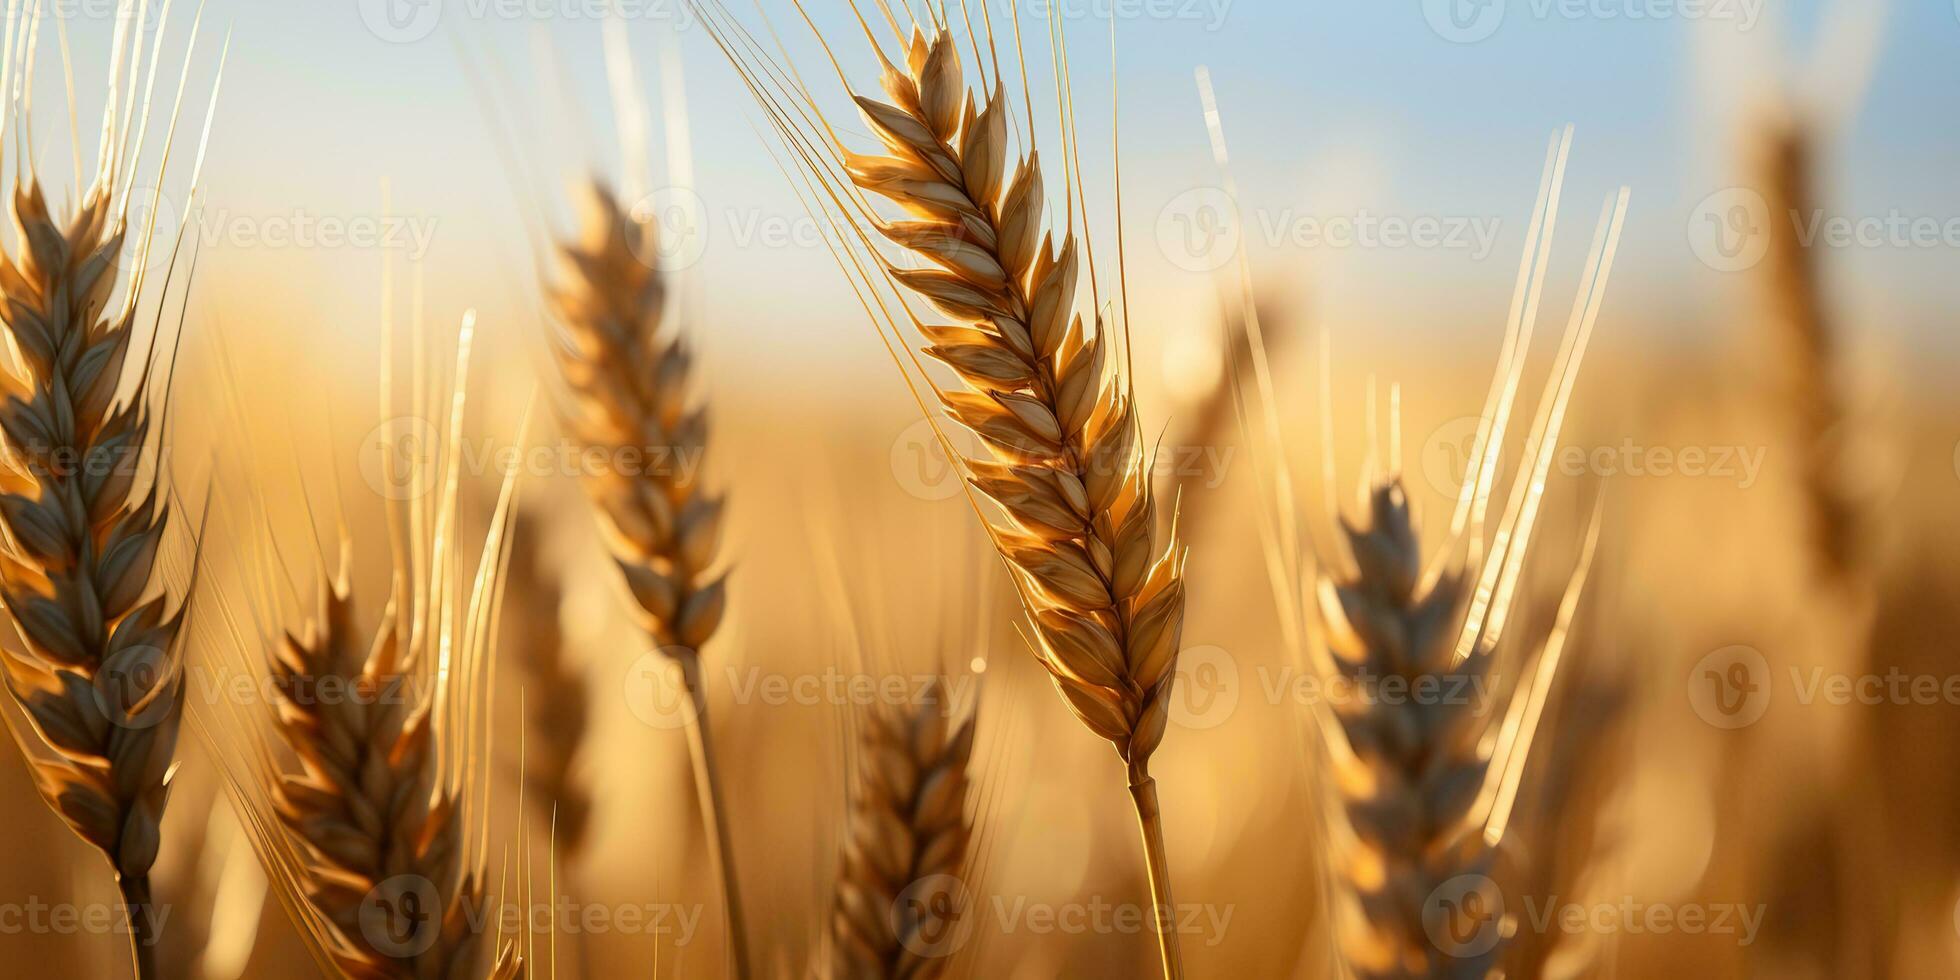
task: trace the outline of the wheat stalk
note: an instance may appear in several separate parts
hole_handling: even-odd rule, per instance
[[[164,343],[162,299],[150,338],[140,342],[136,325],[155,222],[132,228],[127,219],[135,153],[140,156],[162,33],[149,53],[150,82],[133,138],[117,97],[133,106],[144,61],[142,37],[118,21],[96,176],[67,216],[54,215],[29,160],[17,156],[11,208],[19,243],[0,259],[0,314],[10,359],[0,383],[6,402],[0,406],[0,597],[14,622],[23,650],[4,655],[5,683],[30,724],[9,723],[47,804],[109,860],[123,895],[137,976],[156,975],[150,872],[157,857],[184,700],[183,602],[171,607],[159,561],[170,516],[168,464],[161,433],[168,397],[155,404],[159,348]],[[42,11],[9,4],[6,53],[0,83],[25,113],[20,84],[30,76]],[[180,82],[171,125],[183,106],[184,84]],[[0,111],[0,128],[22,132]],[[183,71],[187,82],[196,32]]]
[[[750,977],[747,934],[719,770],[713,750],[699,651],[719,627],[726,604],[726,576],[714,571],[724,500],[707,492],[695,477],[706,441],[706,409],[690,405],[692,358],[681,337],[661,332],[664,289],[652,260],[655,254],[654,228],[631,219],[605,185],[595,182],[587,187],[584,227],[580,240],[560,246],[565,276],[551,292],[558,325],[552,348],[568,395],[561,413],[567,431],[583,448],[600,450],[616,465],[587,468],[582,481],[601,520],[608,546],[635,602],[640,624],[678,671],[693,713],[687,728],[712,861],[719,869],[736,975]],[[639,464],[622,465],[634,455]]]
[[[528,512],[519,516],[513,536],[507,590],[506,645],[513,651],[524,673],[529,740],[526,753],[525,783],[545,825],[553,828],[553,846],[563,863],[569,864],[582,852],[592,807],[590,792],[576,770],[587,732],[588,701],[583,673],[565,660],[566,646],[560,616],[563,597],[561,581],[540,549],[541,522]]]
[[[944,973],[947,963],[937,944],[955,927],[960,908],[901,900],[908,889],[941,876],[956,880],[965,865],[972,830],[967,818],[968,768],[973,749],[974,719],[970,714],[953,726],[942,686],[936,684],[928,695],[902,709],[867,713],[860,739],[859,776],[841,854],[828,924],[829,976],[835,980],[883,980],[887,978],[932,978]]]
[[[964,66],[960,40],[939,17],[930,25],[913,24],[908,42],[893,20],[903,53],[895,65],[865,25],[882,70],[886,102],[850,90],[861,117],[883,144],[885,156],[857,154],[840,143],[807,90],[753,52],[753,40],[714,3],[703,17],[769,113],[832,220],[848,225],[880,271],[872,272],[848,245],[839,254],[902,371],[900,319],[908,320],[961,383],[930,381],[944,412],[980,437],[988,451],[961,458],[973,488],[999,506],[987,524],[1015,579],[1038,640],[1036,654],[1072,710],[1095,733],[1113,743],[1124,762],[1146,849],[1166,975],[1182,975],[1180,951],[1162,916],[1172,906],[1158,795],[1147,764],[1165,732],[1184,608],[1183,551],[1161,525],[1130,392],[1099,305],[1087,323],[1077,310],[1081,280],[1096,285],[1092,246],[1074,232],[1074,204],[1082,188],[1071,166],[1065,228],[1048,229],[1043,172],[1035,146],[1009,164],[1010,103],[996,56],[991,80],[984,65]],[[882,297],[884,286],[923,300],[954,325],[926,324],[901,297],[895,314]],[[881,197],[917,220],[887,220],[864,195]],[[878,234],[915,261],[903,269],[870,239]],[[974,52],[996,48],[990,28],[964,38]]]

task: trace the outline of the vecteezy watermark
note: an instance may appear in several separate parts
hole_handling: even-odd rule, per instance
[[[1881,214],[1856,215],[1836,214],[1820,209],[1790,209],[1777,215],[1760,192],[1746,187],[1730,187],[1706,196],[1690,213],[1686,229],[1691,249],[1700,261],[1717,272],[1733,273],[1751,270],[1765,260],[1778,237],[1777,222],[1789,221],[1790,240],[1803,249],[1960,249],[1960,217],[1910,214],[1895,208]]]
[[[1614,899],[1575,900],[1556,896],[1523,895],[1507,898],[1495,880],[1481,873],[1468,873],[1449,878],[1430,892],[1422,908],[1423,929],[1433,947],[1444,955],[1464,960],[1489,956],[1505,938],[1524,932],[1539,936],[1684,935],[1732,937],[1738,946],[1752,945],[1759,934],[1768,906],[1736,903],[1659,903],[1643,901],[1630,895]]]
[[[978,675],[967,674],[907,673],[877,674],[844,671],[833,667],[802,673],[772,672],[759,667],[731,665],[725,668],[726,691],[734,704],[753,707],[803,707],[832,706],[862,708],[895,707],[937,710],[950,715],[958,705],[970,703]],[[625,689],[630,712],[652,728],[671,729],[683,727],[694,715],[680,658],[664,650],[642,655],[628,672]]]
[[[1304,214],[1287,209],[1256,209],[1254,216],[1259,242],[1270,248],[1289,246],[1300,249],[1329,250],[1394,250],[1465,251],[1475,262],[1484,260],[1493,252],[1503,221],[1497,216],[1382,213],[1365,209],[1343,214]]]
[[[1800,706],[1846,707],[1850,706],[1941,707],[1960,706],[1960,674],[1910,673],[1895,667],[1865,673],[1835,672],[1819,666],[1790,665],[1784,685],[1785,701]],[[1761,719],[1774,700],[1777,677],[1762,654],[1748,647],[1733,646],[1713,651],[1699,660],[1688,677],[1690,702],[1699,716],[1708,723],[1723,730],[1745,727]]]
[[[1341,250],[1461,250],[1479,262],[1491,255],[1503,225],[1500,217],[1459,214],[1405,214],[1364,209],[1338,213],[1311,213],[1292,208],[1257,208],[1244,215],[1231,195],[1219,187],[1199,187],[1182,192],[1168,201],[1158,213],[1154,230],[1161,253],[1178,269],[1196,273],[1215,272],[1236,259],[1248,236],[1266,249]]]
[[[522,902],[494,901],[478,896],[455,896],[464,930],[471,935],[501,934],[584,935],[652,935],[669,945],[686,946],[694,940],[704,907],[698,904],[645,903],[601,904],[579,902],[560,894],[554,900]],[[442,894],[429,877],[410,873],[386,878],[365,893],[356,915],[361,934],[375,950],[394,958],[414,957],[428,951],[442,935],[447,911]]]
[[[0,935],[130,935],[132,928],[127,905],[108,903],[46,902],[31,894],[25,900],[0,903]],[[164,934],[164,927],[172,913],[172,906],[166,903],[152,903],[135,910],[144,917],[146,927],[142,933],[147,944],[155,944]]]
[[[595,446],[564,439],[528,446],[501,444],[489,437],[464,440],[452,447],[445,445],[436,424],[421,417],[403,416],[384,420],[371,429],[362,441],[358,464],[363,479],[374,492],[389,500],[418,499],[433,490],[440,459],[452,452],[460,476],[473,477],[520,475],[529,478],[618,476],[633,478],[659,478],[683,484],[696,480],[706,449],[695,440],[678,438],[672,445]]]
[[[437,231],[438,218],[429,216],[312,213],[304,209],[268,214],[236,214],[226,208],[198,211],[193,222],[201,245],[241,248],[332,250],[388,250],[405,252],[412,260],[426,257]]]
[[[1235,659],[1223,648],[1215,646],[1192,646],[1179,651],[1175,669],[1176,679],[1171,688],[1170,721],[1185,728],[1200,730],[1214,728],[1228,720],[1235,713],[1239,700],[1240,676]]]
[[[1255,686],[1246,689],[1237,660],[1221,646],[1191,646],[1179,652],[1169,717],[1172,722],[1189,729],[1211,729],[1227,722],[1248,696],[1272,706],[1349,708],[1375,706],[1476,706],[1479,710],[1494,703],[1495,693],[1503,688],[1499,674],[1422,675],[1414,677],[1361,670],[1328,676],[1289,665],[1276,668],[1263,663],[1254,668]]]
[[[372,35],[387,43],[408,44],[429,38],[447,17],[474,21],[582,21],[596,24],[613,15],[627,21],[665,21],[682,30],[692,27],[693,15],[686,0],[356,0],[361,20]]]
[[[1772,698],[1771,674],[1767,660],[1759,651],[1746,646],[1732,645],[1715,650],[1700,658],[1691,669],[1687,678],[1689,701],[1695,713],[1710,725],[1723,729],[1737,729],[1753,724],[1767,712]]]
[[[963,470],[947,455],[945,443],[951,443],[954,453],[964,459],[989,459],[992,455],[980,438],[965,426],[944,418],[920,419],[908,425],[892,443],[887,458],[893,478],[906,493],[921,500],[934,501],[950,499],[960,494],[965,486]],[[1145,461],[1153,478],[1171,478],[1188,487],[1214,489],[1223,484],[1238,454],[1236,445],[1154,445]],[[1121,454],[1070,453],[1068,467],[1079,473],[1115,473],[1127,471],[1135,462],[1126,449]]]
[[[1459,958],[1474,958],[1488,955],[1502,939],[1505,917],[1504,895],[1493,880],[1481,874],[1465,874],[1450,878],[1431,891],[1421,908],[1424,931],[1433,947],[1448,956]]]
[[[1423,15],[1433,33],[1452,43],[1469,44],[1490,39],[1513,14],[1539,21],[1563,20],[1570,21],[1590,20],[1615,22],[1698,21],[1731,23],[1740,31],[1750,31],[1759,21],[1766,0],[1423,0]]]
[[[1161,252],[1174,266],[1185,271],[1200,273],[1217,271],[1235,259],[1241,246],[1243,233],[1236,203],[1228,193],[1217,187],[1199,187],[1182,192],[1173,198],[1159,211],[1155,224],[1155,236]]]
[[[1542,898],[1526,895],[1519,904],[1525,914],[1522,926],[1537,934],[1594,935],[1700,935],[1733,937],[1737,946],[1751,946],[1759,934],[1768,907],[1764,904],[1718,903],[1657,903],[1640,901],[1629,895],[1614,901],[1572,901],[1553,896]]]
[[[1618,444],[1604,445],[1565,444],[1555,448],[1550,465],[1554,473],[1571,479],[1588,475],[1606,478],[1675,478],[1731,482],[1744,491],[1756,485],[1767,456],[1767,446],[1725,445],[1646,445],[1626,436]],[[1456,496],[1483,464],[1493,466],[1493,472],[1504,472],[1505,452],[1492,453],[1488,444],[1484,448],[1485,460],[1476,458],[1480,438],[1488,440],[1490,426],[1478,416],[1468,416],[1450,420],[1432,431],[1419,450],[1418,468],[1432,489],[1446,496]]]
[[[969,913],[972,904],[965,883],[955,875],[933,874],[916,879],[896,896],[887,911],[889,925],[909,953],[924,959],[940,959],[950,956],[963,947],[973,932],[974,924]]]
[[[1139,20],[1174,21],[1201,24],[1204,31],[1215,31],[1222,28],[1234,0],[1027,0],[1034,17],[1045,20],[1052,16],[1063,21],[1080,20],[1110,21]]]
[[[1051,903],[1031,901],[1025,896],[994,895],[988,902],[1000,931],[1007,934],[1052,935],[1155,935],[1166,931],[1213,948],[1224,941],[1237,906],[1232,904],[1220,905],[1193,903],[1154,906],[1109,901],[1097,894],[1082,902]]]

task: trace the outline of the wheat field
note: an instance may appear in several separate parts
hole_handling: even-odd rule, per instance
[[[334,0],[328,3],[6,0],[0,154],[12,234],[0,233],[0,675],[12,751],[0,752],[0,951],[6,975],[158,978],[953,977],[1942,977],[1960,971],[1960,650],[1960,410],[1950,329],[1960,218],[1938,95],[1960,82],[1960,11],[1847,0],[1299,5],[1249,0],[803,0],[762,6],[711,0]]]

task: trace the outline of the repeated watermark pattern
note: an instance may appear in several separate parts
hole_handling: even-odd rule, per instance
[[[1577,442],[1560,445],[1552,453],[1550,473],[1563,477],[1690,479],[1732,484],[1743,491],[1756,486],[1769,453],[1766,445],[1720,444],[1647,444],[1625,436],[1618,443],[1589,445]],[[1431,489],[1446,496],[1456,496],[1477,469],[1477,440],[1489,424],[1477,416],[1464,416],[1442,424],[1430,433],[1418,451],[1416,465]],[[1504,471],[1503,461],[1508,452],[1497,453],[1498,472]]]
[[[1327,251],[1460,251],[1479,263],[1492,255],[1504,221],[1495,215],[1403,213],[1362,208],[1347,212],[1319,213],[1291,207],[1240,209],[1230,193],[1219,187],[1200,186],[1176,194],[1158,212],[1153,229],[1160,252],[1175,268],[1194,273],[1212,273],[1235,261],[1248,236],[1261,248]]]
[[[1365,671],[1328,676],[1292,665],[1257,664],[1251,671],[1250,687],[1236,658],[1224,648],[1212,645],[1196,645],[1180,650],[1176,666],[1177,681],[1172,690],[1169,721],[1186,729],[1207,730],[1227,723],[1247,700],[1273,707],[1345,709],[1374,706],[1467,706],[1478,712],[1491,708],[1504,687],[1501,675],[1422,676],[1380,675]]]
[[[1755,944],[1767,913],[1767,905],[1719,902],[1668,903],[1645,901],[1629,894],[1615,898],[1581,900],[1552,895],[1506,896],[1493,878],[1472,872],[1450,878],[1430,892],[1423,905],[1422,916],[1425,933],[1435,949],[1452,958],[1484,957],[1510,936],[1526,932],[1540,936],[1681,935],[1727,937],[1740,947]]]
[[[504,443],[489,437],[464,439],[452,446],[446,445],[436,424],[424,417],[400,416],[377,423],[362,440],[357,464],[363,480],[377,495],[394,500],[418,499],[435,490],[439,460],[453,451],[459,475],[473,478],[518,476],[529,478],[622,476],[627,478],[664,477],[685,484],[697,479],[706,449],[698,445],[596,446],[563,439],[526,446]]]
[[[1753,269],[1764,260],[1777,237],[1775,222],[1788,221],[1794,242],[1802,248],[1919,250],[1960,248],[1960,217],[1913,214],[1894,208],[1880,214],[1853,215],[1833,213],[1822,209],[1792,209],[1776,215],[1762,194],[1748,187],[1730,187],[1706,196],[1690,213],[1686,230],[1691,249],[1702,263],[1717,272],[1736,273]]]
[[[694,942],[705,907],[699,904],[657,903],[627,903],[609,904],[580,902],[562,894],[545,901],[516,902],[466,898],[461,902],[464,928],[471,934],[588,936],[619,935],[659,937],[663,944],[682,948]],[[362,937],[378,952],[396,958],[416,957],[430,949],[441,936],[443,915],[440,893],[430,879],[416,874],[401,874],[383,880],[366,892],[356,916]]]
[[[892,443],[887,458],[893,479],[909,496],[928,501],[948,500],[961,494],[966,485],[962,472],[945,450],[948,442],[961,458],[989,459],[992,455],[980,438],[965,427],[950,420],[921,418],[907,425]],[[1237,459],[1236,445],[1189,444],[1153,444],[1147,464],[1154,479],[1171,479],[1191,488],[1215,489],[1224,483]],[[1129,465],[1129,458],[1121,455],[1104,460],[1098,456],[1077,454],[1074,461],[1086,473],[1105,467],[1112,472]]]
[[[1781,672],[1773,670],[1766,656],[1752,647],[1733,645],[1714,650],[1700,658],[1689,671],[1686,681],[1689,703],[1697,715],[1710,726],[1726,730],[1745,728],[1761,720],[1775,704],[1786,703],[1800,707],[1892,706],[1897,707],[1960,707],[1960,674],[1911,673],[1896,667],[1866,672],[1837,671],[1814,665],[1790,665]]]
[[[1102,22],[1117,21],[1168,21],[1197,26],[1208,32],[1219,30],[1224,27],[1234,0],[1027,0],[1028,10],[1043,22],[1051,17],[1065,22],[1089,20]]]
[[[131,934],[130,908],[119,903],[48,902],[30,894],[25,900],[0,902],[0,936],[39,935],[127,935]],[[151,945],[160,939],[173,910],[170,904],[150,903],[134,910],[144,918],[146,927],[141,933]]]
[[[750,707],[812,707],[825,706],[859,708],[936,706],[949,716],[960,704],[971,704],[979,678],[973,674],[907,673],[878,674],[846,671],[829,666],[814,671],[791,673],[769,671],[757,666],[729,665],[723,669],[724,690],[735,704]],[[681,664],[685,653],[681,648],[664,648],[641,655],[626,671],[622,687],[631,714],[650,727],[667,730],[681,729],[692,721],[694,709]]]

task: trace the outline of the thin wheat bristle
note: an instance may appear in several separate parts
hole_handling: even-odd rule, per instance
[[[866,715],[860,740],[859,777],[840,858],[828,925],[829,977],[833,980],[885,980],[889,978],[933,978],[944,974],[949,964],[939,945],[955,926],[959,908],[902,899],[908,889],[939,876],[958,878],[965,864],[972,831],[967,815],[968,771],[974,744],[974,719],[970,714],[953,726],[940,684],[916,703]]]
[[[506,642],[524,672],[527,737],[525,784],[542,825],[553,827],[553,847],[567,862],[582,852],[592,807],[590,792],[577,771],[587,732],[589,707],[584,674],[565,659],[566,645],[560,617],[563,595],[560,579],[540,549],[541,522],[527,513],[519,517],[513,539],[506,602]]]
[[[709,493],[697,477],[707,438],[707,408],[692,403],[692,358],[679,331],[662,331],[664,287],[653,260],[657,254],[654,228],[628,215],[605,184],[588,184],[582,237],[559,248],[565,276],[551,291],[558,326],[552,346],[565,389],[561,415],[569,436],[585,450],[601,452],[612,464],[586,468],[581,480],[599,516],[610,551],[635,602],[640,625],[678,671],[692,711],[687,731],[714,863],[721,874],[730,948],[737,977],[751,976],[738,879],[710,728],[699,651],[716,633],[727,604],[726,573],[716,571],[724,500]]]

